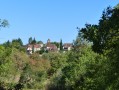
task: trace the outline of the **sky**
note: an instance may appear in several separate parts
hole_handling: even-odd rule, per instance
[[[94,24],[98,24],[98,22],[102,14],[102,12],[106,7],[111,6],[113,7],[119,3],[119,0],[0,0],[0,19],[7,19],[9,23],[9,27],[7,28],[1,28],[0,33],[0,43],[4,43],[8,40],[12,41],[10,40],[14,39],[21,38],[24,44],[27,44],[28,42],[29,37],[33,37],[34,39],[34,36],[37,41],[43,41],[45,44],[49,38],[51,41],[55,41],[59,42],[61,38],[64,44],[65,42],[69,43],[76,39],[77,33],[78,35],[78,30],[75,28],[77,27],[81,28],[85,26],[86,23]]]

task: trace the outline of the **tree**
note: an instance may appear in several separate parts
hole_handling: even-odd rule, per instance
[[[118,9],[119,9],[119,3],[113,8]]]
[[[32,44],[36,44],[36,39],[34,38],[31,43]]]
[[[108,65],[104,65],[107,67],[103,68],[107,71],[103,74],[107,76],[104,78],[106,85],[105,83],[106,88],[111,90],[112,89],[116,89],[114,90],[118,89],[119,85],[119,78],[118,80],[119,76],[119,65],[118,67],[119,61],[119,49],[118,51],[119,45],[119,8],[115,8],[114,10],[113,8],[113,12],[112,15],[110,19],[110,28],[111,26],[109,33],[110,36],[109,37],[107,41],[107,45],[106,43],[108,49],[106,50],[105,51],[105,56],[106,54],[108,58],[107,62],[104,62]],[[109,70],[106,70],[107,69]]]
[[[23,43],[21,39],[19,38],[17,39],[13,39],[11,43],[10,47],[18,49],[20,51],[26,52],[24,51],[26,51],[24,47],[23,48]]]
[[[96,90],[100,89],[98,90],[117,90],[119,86],[119,54],[119,49],[118,51],[119,45],[119,9],[117,8],[111,9],[109,6],[103,13],[98,25],[93,25],[89,24],[85,26],[87,27],[81,29],[79,32],[79,37],[81,34],[83,39],[84,38],[93,43],[92,47],[93,51],[97,52],[101,54],[102,53],[106,58],[102,63],[101,61],[101,66],[99,71],[94,76],[96,77],[93,77],[94,81],[90,80],[92,79],[89,79],[92,83],[89,84],[93,85],[93,81],[94,82],[95,82],[95,87],[97,87],[97,89],[95,88]],[[85,84],[87,83],[86,81]]]
[[[63,50],[62,39],[60,41],[60,50],[62,51]]]
[[[16,73],[15,63],[12,61],[11,57],[12,49],[10,48],[5,48],[2,46],[0,46],[0,89],[2,87],[8,89],[9,86],[7,86],[13,83],[13,79]]]
[[[7,27],[9,24],[7,20],[3,19],[4,20],[0,19],[0,28],[3,27]]]
[[[13,39],[12,42],[12,46],[17,48],[17,49],[21,47],[21,43],[20,39]]]
[[[37,41],[37,44],[43,44],[43,41]]]
[[[80,31],[79,29],[79,36],[83,36],[81,37],[91,42],[93,42],[92,48],[95,52],[102,53],[103,53],[103,50],[107,49],[107,42],[109,39],[110,37],[111,39],[111,33],[110,33],[113,27],[114,22],[113,25],[111,19],[113,16],[113,14],[115,10],[110,7],[108,7],[105,11],[104,9],[101,19],[99,20],[99,24],[97,25],[86,24],[84,29],[83,27]],[[117,26],[116,22],[115,23]]]
[[[23,42],[22,42],[21,38],[18,38],[18,42],[19,42],[21,46],[23,46]]]
[[[32,37],[30,37],[28,41],[29,44],[33,43],[32,42]]]
[[[57,42],[51,42],[51,43],[56,45],[57,47],[58,49],[59,47],[59,43]]]
[[[11,47],[12,45],[10,41],[8,40],[7,42],[3,43],[3,46],[7,48],[7,47]]]
[[[90,47],[84,46],[83,48],[79,48],[80,50],[68,52],[68,53],[64,55],[67,55],[66,62],[63,62],[61,67],[62,68],[60,72],[57,75],[57,76],[54,81],[53,81],[55,85],[52,87],[56,89],[54,90],[89,90],[87,89],[94,90],[103,90],[103,88],[101,87],[97,87],[99,83],[98,78],[100,74],[98,73],[100,69],[101,66],[102,68],[101,62],[105,60],[106,59],[102,56],[92,51]],[[58,63],[55,62],[57,61],[52,62],[51,65],[52,66],[55,68],[56,67],[60,65],[58,65],[59,63],[61,61],[55,58],[55,60],[58,60]],[[55,67],[53,66],[56,65]],[[102,81],[101,83],[103,83]],[[59,81],[56,81],[57,80]]]

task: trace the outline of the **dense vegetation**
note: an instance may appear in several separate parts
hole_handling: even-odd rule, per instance
[[[43,53],[42,56],[37,53],[35,53],[29,56],[26,53],[21,39],[16,39],[11,42],[8,41],[0,46],[0,90],[27,90],[31,89],[36,90],[118,90],[119,86],[119,5],[117,5],[117,6],[113,8],[109,7],[105,10],[103,12],[101,19],[99,20],[99,24],[97,25],[86,24],[85,27],[80,29],[78,33],[78,35],[75,41],[74,42],[74,47],[71,51],[65,52],[66,53],[60,52],[56,53],[56,52]],[[1,23],[7,21],[0,21],[0,27],[4,27],[9,23]],[[35,39],[30,38],[28,43],[34,43]],[[62,41],[61,39],[61,43],[62,45]]]

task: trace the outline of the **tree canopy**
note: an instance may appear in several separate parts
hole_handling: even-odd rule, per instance
[[[0,28],[3,27],[7,27],[9,24],[7,20],[3,19],[4,20],[0,19]]]
[[[108,7],[105,11],[104,9],[101,19],[99,20],[99,24],[97,25],[86,24],[85,27],[80,29],[79,32],[79,37],[81,36],[83,38],[91,42],[93,42],[92,48],[95,52],[102,53],[104,52],[102,51],[108,49],[110,45],[108,45],[115,42],[114,39],[115,37],[119,36],[118,33],[119,35],[118,31],[119,25],[119,9],[115,8],[113,9],[110,7]]]

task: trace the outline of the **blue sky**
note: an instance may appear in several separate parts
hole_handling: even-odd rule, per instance
[[[8,40],[10,40],[11,42],[12,39],[21,38],[25,45],[28,41],[28,38],[31,37],[36,38],[36,40],[41,40],[45,43],[46,42],[48,38],[52,40],[50,41],[60,41],[61,37],[64,43],[65,42],[72,42],[76,37],[78,32],[76,28],[77,26],[81,28],[84,27],[85,23],[97,24],[99,19],[100,19],[102,12],[106,7],[110,5],[112,7],[118,4],[119,2],[118,0],[0,0],[0,18],[2,19],[6,19],[8,20],[10,24],[9,28],[2,28],[2,30],[0,30],[0,43],[2,43]]]

